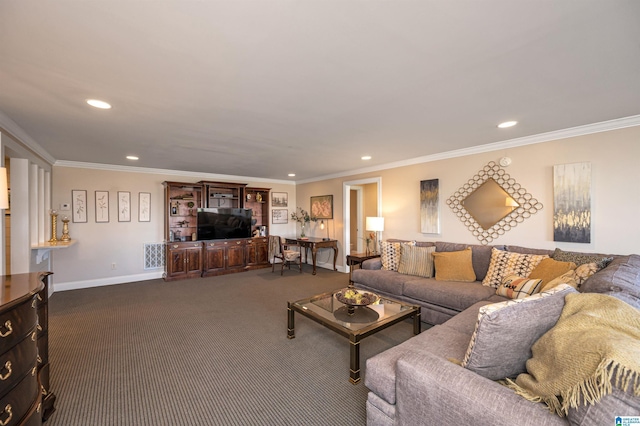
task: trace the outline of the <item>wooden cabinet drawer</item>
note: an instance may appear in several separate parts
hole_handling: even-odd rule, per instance
[[[21,342],[0,356],[0,395],[2,395],[12,388],[15,383],[36,365],[37,353],[37,347],[35,343],[36,333],[35,328]]]
[[[20,421],[28,413],[35,403],[37,404],[40,400],[40,392],[38,380],[35,373],[36,369],[34,365],[30,371],[26,374],[11,392],[0,399],[0,422],[4,422],[8,426],[18,425]]]
[[[22,303],[14,309],[0,314],[0,347],[5,348],[11,347],[28,335],[37,323],[36,299],[34,297]]]

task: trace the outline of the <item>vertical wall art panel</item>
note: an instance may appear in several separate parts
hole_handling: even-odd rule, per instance
[[[430,180],[424,180],[420,182],[421,233],[440,234],[439,205],[439,179],[432,179]]]
[[[566,242],[591,243],[591,163],[584,163],[578,163],[559,165],[554,166],[554,241]]]

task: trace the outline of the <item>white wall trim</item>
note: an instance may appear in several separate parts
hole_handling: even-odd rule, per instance
[[[455,150],[389,163],[328,175],[297,181],[297,184],[309,183],[331,179],[344,177],[402,167],[431,162],[506,149],[540,143],[609,131],[630,127],[640,126],[640,115],[633,116],[596,123],[555,131],[492,143]]]
[[[132,275],[96,279],[61,283],[56,283],[54,280],[51,293],[52,294],[58,291],[64,291],[88,288],[105,286],[110,285],[127,283],[150,280],[162,278],[163,272],[164,271],[160,270],[154,272]]]
[[[9,135],[16,139],[20,143],[42,159],[50,164],[54,164],[55,160],[51,155],[34,140],[13,120],[1,111],[0,112],[0,128],[3,128],[7,133]]]
[[[270,183],[296,185],[295,181],[243,176],[229,175],[198,172],[182,171],[166,169],[148,168],[131,166],[115,165],[95,163],[58,160],[52,165],[63,167],[80,168],[96,170],[102,170],[154,174],[196,178],[203,180],[242,181],[256,181]]]

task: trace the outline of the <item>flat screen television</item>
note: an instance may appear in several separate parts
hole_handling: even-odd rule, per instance
[[[247,238],[252,236],[251,232],[252,210],[240,208],[199,208],[197,211],[197,236],[198,240],[228,239],[233,238]]]

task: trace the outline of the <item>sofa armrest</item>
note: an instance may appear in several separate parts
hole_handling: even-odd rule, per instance
[[[374,258],[372,259],[368,259],[363,262],[362,261],[361,267],[362,269],[373,270],[380,270],[382,267],[382,263],[380,258]]]
[[[543,404],[530,402],[505,387],[433,354],[425,353],[409,353],[397,361],[397,417],[399,425],[469,424],[496,426],[500,425],[511,426],[515,424],[535,426],[546,425],[568,425],[567,420],[551,413]]]

